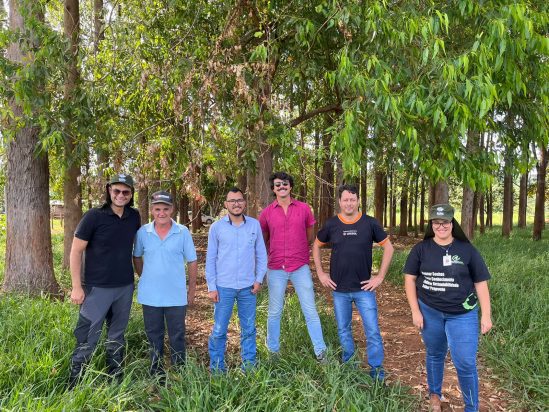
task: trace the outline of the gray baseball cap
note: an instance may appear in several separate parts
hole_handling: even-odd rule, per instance
[[[168,205],[173,205],[173,199],[172,195],[168,192],[164,191],[158,191],[154,193],[153,193],[151,197],[151,204],[164,203]]]

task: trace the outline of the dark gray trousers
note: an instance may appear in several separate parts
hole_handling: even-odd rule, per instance
[[[71,359],[73,372],[79,372],[84,364],[89,362],[100,338],[104,320],[107,324],[107,338],[106,342],[107,364],[110,373],[115,373],[119,371],[123,359],[125,342],[124,335],[129,319],[133,295],[134,285],[130,284],[125,286],[112,288],[90,287],[84,287],[86,295],[83,303],[80,308],[79,318],[74,333],[77,343]]]
[[[185,361],[185,320],[187,306],[157,307],[147,305],[143,305],[143,315],[146,333],[150,344],[151,362],[151,373],[153,374],[162,372],[162,361],[164,346],[165,324],[167,325],[172,366],[183,364]]]

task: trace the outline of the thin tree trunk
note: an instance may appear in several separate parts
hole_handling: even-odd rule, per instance
[[[361,207],[362,213],[367,214],[367,162],[365,160],[361,173],[360,194],[361,200]]]
[[[393,230],[396,226],[396,198],[394,180],[394,172],[391,170],[389,174],[390,182],[390,218],[389,231],[391,235]]]
[[[425,184],[425,180],[422,176],[421,182],[421,186],[420,207],[420,222],[419,220],[420,232],[424,233],[425,229],[425,197],[426,189]]]
[[[314,163],[314,188],[313,209],[313,213],[315,216],[319,216],[320,210],[319,202],[320,190],[319,174],[320,175],[319,165],[321,161],[318,156],[319,152],[320,142],[320,133],[317,131],[315,131],[314,140],[315,154]],[[315,229],[318,229],[318,223],[317,226]]]
[[[490,228],[494,227],[493,226],[493,189],[491,184],[490,186],[487,195],[487,200],[486,221],[486,226]]]
[[[51,240],[49,197],[49,177],[48,158],[45,152],[35,152],[39,142],[39,128],[9,121],[8,127],[15,131],[15,137],[7,142],[6,210],[7,214],[5,270],[2,290],[8,292],[19,292],[37,296],[43,293],[60,294],[60,288],[54,276]],[[40,45],[29,43],[29,39],[39,39],[32,33],[33,27],[28,24],[29,20],[44,21],[44,12],[41,1],[34,3],[18,0],[9,0],[9,28],[13,31],[32,31],[22,39],[10,44],[5,54],[9,61],[27,68],[35,64],[33,54],[29,52]],[[15,119],[24,122],[25,118],[21,107],[14,98],[10,98],[9,105]],[[38,96],[42,92],[43,84],[35,84],[35,91]]]
[[[320,209],[318,217],[318,227],[322,227],[327,220],[334,214],[333,201],[333,193],[334,171],[331,159],[329,159],[331,135],[325,132],[322,137],[323,151],[324,155],[321,180],[320,195]]]
[[[518,223],[519,228],[526,228],[527,204],[527,193],[528,175],[528,171],[527,173],[522,174],[520,179],[519,200]]]
[[[504,175],[503,190],[503,211],[502,232],[502,236],[509,238],[512,228],[512,214],[513,192],[513,183],[511,167],[512,167],[512,161],[508,152],[505,159]]]
[[[382,225],[386,227],[387,225],[388,227],[389,220],[388,216],[389,210],[388,212],[389,206],[389,199],[388,182],[388,178],[387,174],[384,174],[383,178],[383,182],[384,204],[383,223]]]
[[[64,197],[64,247],[63,268],[69,268],[70,262],[70,253],[75,229],[82,217],[82,195],[80,181],[80,161],[74,152],[77,143],[76,130],[69,126],[74,123],[72,117],[69,113],[69,118],[65,119],[66,128],[65,149],[65,167],[63,183]],[[70,50],[67,74],[64,87],[64,98],[68,107],[72,106],[71,102],[76,96],[79,80],[78,61],[80,13],[78,0],[65,0],[64,9],[64,33],[68,40],[70,45]]]
[[[180,190],[179,203],[179,223],[184,225],[188,227],[190,222],[190,221],[188,213],[189,207],[189,199],[187,194],[183,192],[183,189]]]
[[[143,225],[149,222],[149,189],[147,184],[143,182],[140,182],[137,189],[138,207],[140,214],[141,220],[141,224]]]
[[[540,156],[537,165],[537,181],[536,188],[535,209],[533,231],[533,240],[538,241],[542,239],[542,232],[545,227],[545,206],[546,184],[546,179],[547,167],[549,160],[549,148],[544,148],[543,145],[540,149]]]
[[[386,221],[384,218],[384,208],[386,195],[385,191],[384,178],[385,174],[380,171],[375,171],[375,178],[374,197],[375,207],[374,216],[383,226]]]
[[[472,239],[474,235],[473,226],[474,228],[473,218],[474,192],[466,183],[463,188],[462,202],[461,215],[461,226],[467,238]]]
[[[404,183],[401,188],[400,207],[400,215],[399,236],[407,236],[408,232],[408,186],[409,178],[405,176]]]
[[[414,209],[413,214],[414,236],[415,237],[417,238],[419,234],[417,215],[419,188],[419,178],[420,180],[419,174],[416,174],[415,182],[414,185],[413,206]]]
[[[479,198],[479,219],[480,223],[479,230],[481,234],[485,234],[485,195],[482,193],[480,193]]]

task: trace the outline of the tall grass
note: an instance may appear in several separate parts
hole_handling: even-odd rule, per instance
[[[124,381],[119,385],[110,382],[105,369],[103,344],[100,344],[81,384],[71,391],[67,390],[69,359],[75,343],[72,333],[78,314],[75,306],[65,302],[11,295],[0,295],[0,411],[69,411],[80,410],[129,411],[168,411],[177,410],[200,411],[328,411],[336,410],[355,411],[417,411],[418,399],[408,393],[408,388],[397,385],[386,387],[374,383],[366,370],[347,367],[339,363],[337,332],[331,306],[322,301],[318,305],[327,343],[332,348],[329,365],[321,365],[316,362],[296,295],[292,294],[287,300],[282,325],[281,356],[277,362],[270,361],[265,347],[267,294],[264,290],[258,298],[258,337],[259,367],[245,374],[239,369],[240,358],[238,354],[228,354],[229,373],[222,375],[210,375],[204,361],[198,354],[202,348],[189,348],[189,362],[183,370],[170,371],[165,385],[148,376],[148,349],[139,305],[134,305],[126,334],[127,350]],[[71,286],[67,272],[61,272],[62,246],[62,235],[60,227],[54,227],[54,264],[58,281],[66,290]],[[5,238],[0,232],[0,253],[4,254]],[[4,255],[0,259],[0,268],[3,274]]]
[[[481,338],[480,354],[495,371],[501,385],[509,390],[513,397],[517,407],[530,411],[539,410],[547,410],[549,403],[549,239],[546,232],[542,241],[536,242],[531,241],[531,229],[513,229],[510,239],[501,238],[501,227],[495,227],[482,236],[477,234],[474,243],[484,258],[492,275],[489,285],[491,296],[494,327],[489,334]],[[408,251],[396,253],[388,277],[393,283],[402,284],[402,270]]]

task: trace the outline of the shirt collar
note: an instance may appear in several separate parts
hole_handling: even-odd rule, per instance
[[[175,233],[180,233],[182,229],[181,228],[173,219],[171,219],[172,223],[172,225],[168,234]],[[154,227],[154,220],[144,225],[145,229],[148,233],[152,233],[155,232]]]
[[[233,225],[232,221],[229,216],[229,214],[228,214],[223,217],[223,220],[227,222],[231,225]],[[243,224],[247,223],[246,222],[246,217],[243,213],[242,217],[243,215]]]
[[[274,205],[274,207],[281,207],[280,204],[279,204],[277,199],[275,199],[273,203]],[[294,204],[295,199],[291,197],[290,196],[290,201],[289,205]]]

